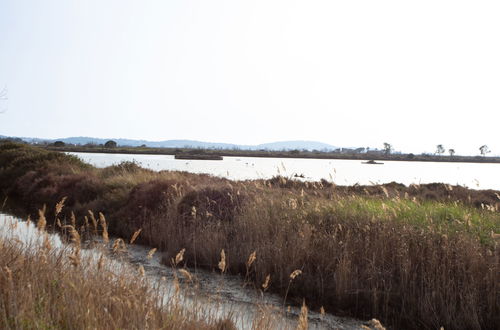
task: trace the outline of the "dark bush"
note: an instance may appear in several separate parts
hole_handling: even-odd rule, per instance
[[[33,212],[42,205],[52,206],[59,202],[63,197],[67,198],[65,202],[66,208],[71,208],[77,213],[82,214],[87,211],[85,205],[101,197],[103,193],[104,189],[102,184],[95,176],[87,174],[58,174],[53,172],[35,171],[30,171],[17,180],[12,192],[21,197],[23,201],[30,209]],[[98,212],[103,210],[94,210]]]
[[[183,191],[183,187],[175,181],[167,181],[155,180],[149,182],[143,183],[136,186],[131,190],[125,203],[112,219],[116,234],[122,235],[123,237],[127,237],[136,230],[140,228],[154,230],[155,224],[161,219],[165,219],[166,214],[173,206],[176,200]]]
[[[152,172],[152,170],[141,168],[137,162],[129,161],[123,161],[121,163],[107,167],[102,170],[102,176],[105,177],[109,177],[122,173],[136,173],[142,171],[148,172]]]
[[[196,214],[196,219],[211,220],[230,221],[242,211],[242,204],[244,199],[241,193],[231,188],[221,188],[217,189],[213,188],[204,188],[204,189],[187,193],[179,203],[177,209],[179,214],[185,219],[193,219]]]

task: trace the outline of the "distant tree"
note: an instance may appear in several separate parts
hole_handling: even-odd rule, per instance
[[[53,145],[56,147],[64,147],[65,145],[66,144],[62,141],[55,141]]]
[[[388,155],[389,154],[390,154],[393,149],[392,145],[388,143],[384,142],[383,147],[384,153]]]
[[[453,157],[455,153],[455,150],[453,149],[449,149],[448,151],[450,155],[450,157]]]
[[[479,149],[482,156],[486,156],[486,154],[491,152],[488,147],[487,145],[482,145]]]
[[[440,145],[437,145],[436,154],[439,154],[440,155],[444,153],[445,151],[445,149],[442,144],[438,144]]]
[[[113,148],[117,147],[117,143],[115,141],[111,140],[110,140],[108,141],[104,144],[105,149],[106,148]]]

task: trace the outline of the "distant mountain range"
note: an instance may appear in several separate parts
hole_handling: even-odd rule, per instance
[[[301,141],[303,140],[275,142],[256,145],[243,145],[223,143],[217,143],[189,140],[176,140],[154,141],[126,139],[107,139],[88,137],[73,137],[54,139],[45,139],[20,137],[21,140],[31,143],[52,143],[56,141],[62,141],[67,144],[83,145],[88,144],[103,144],[110,140],[115,141],[120,146],[130,146],[135,147],[142,146],[162,148],[189,148],[218,149],[264,150],[303,150],[315,150],[328,151],[338,149],[338,147],[329,144],[313,141]],[[9,137],[0,135],[0,138],[17,138],[15,137]]]

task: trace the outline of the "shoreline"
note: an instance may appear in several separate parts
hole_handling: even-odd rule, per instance
[[[196,151],[197,154],[201,154],[208,157],[213,155],[225,157],[272,158],[319,159],[344,160],[352,160],[367,161],[371,160],[378,161],[428,162],[459,163],[477,163],[500,164],[500,157],[466,156],[442,156],[403,154],[380,155],[364,154],[349,154],[302,152],[297,154],[286,151],[271,151],[267,152],[257,151],[210,150],[204,149],[183,149],[182,153],[189,157],[189,152]],[[108,148],[100,147],[87,148],[83,147],[71,147],[67,146],[63,147],[44,146],[43,148],[50,151],[64,152],[87,153],[146,155],[170,155],[174,156],[179,153],[179,148],[157,148],[123,147]]]

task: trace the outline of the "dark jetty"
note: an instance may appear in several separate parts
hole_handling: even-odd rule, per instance
[[[175,157],[175,159],[186,160],[223,160],[223,157],[219,155],[196,154],[176,154]]]

